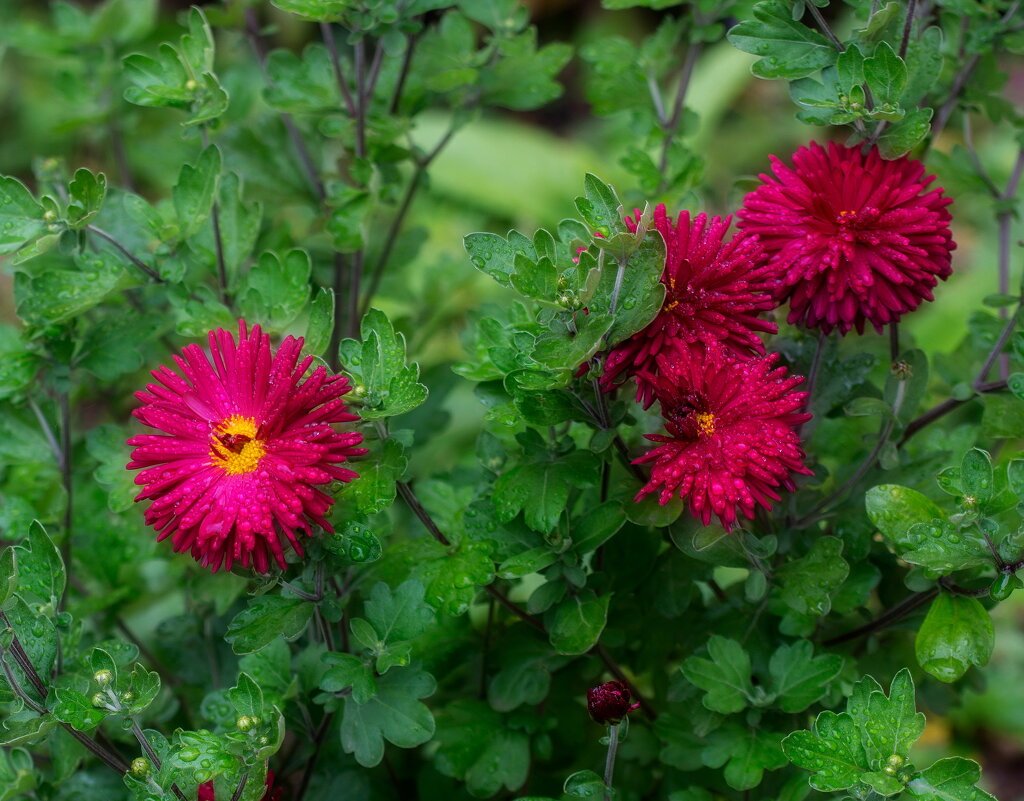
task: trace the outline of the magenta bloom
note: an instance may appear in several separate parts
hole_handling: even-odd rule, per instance
[[[175,552],[189,551],[198,562],[215,572],[224,564],[229,570],[235,561],[266,573],[270,555],[284,569],[283,538],[301,555],[297,531],[310,535],[310,521],[333,532],[324,515],[334,501],[316,486],[358,478],[356,473],[338,465],[363,452],[360,433],[338,432],[331,424],[355,421],[358,416],[347,413],[341,397],[350,389],[347,379],[318,367],[304,377],[314,358],[299,359],[303,339],[288,337],[272,355],[269,337],[239,320],[239,343],[223,328],[209,333],[210,359],[198,345],[187,345],[175,360],[181,374],[164,366],[152,372],[158,382],[135,394],[143,405],[133,413],[141,422],[164,433],[131,437],[127,444],[135,446],[128,469],[143,469],[134,480],[144,488],[135,501],[151,500],[144,518],[159,533],[158,541],[171,536]]]
[[[635,461],[653,463],[651,479],[637,495],[636,501],[657,490],[659,502],[664,505],[677,496],[687,501],[691,514],[708,526],[714,513],[728,531],[741,513],[751,519],[758,505],[770,510],[772,501],[780,499],[776,488],[795,489],[791,474],[812,474],[803,464],[804,453],[794,427],[812,416],[800,411],[808,393],[791,391],[804,378],[786,375],[786,367],[774,367],[778,354],[739,360],[716,348],[709,348],[682,362],[659,359],[660,375],[652,380],[660,403],[668,435],[644,435],[661,444]]]
[[[637,399],[647,408],[653,403],[654,387],[645,377],[658,375],[658,355],[669,352],[673,361],[687,358],[690,352],[717,342],[729,351],[744,356],[765,353],[758,333],[776,333],[776,325],[758,318],[759,314],[777,306],[773,296],[778,290],[775,271],[767,265],[765,255],[755,237],[739,233],[728,242],[724,241],[732,217],[710,219],[703,213],[691,219],[688,211],[681,212],[676,223],[667,216],[664,204],[659,204],[654,213],[654,224],[665,240],[667,251],[662,281],[667,289],[664,307],[647,327],[609,352],[601,382],[606,392],[633,375],[637,377]],[[631,219],[626,221],[634,231],[637,224]]]
[[[603,724],[618,724],[630,711],[639,707],[639,703],[631,704],[631,693],[627,685],[618,681],[611,681],[589,688],[587,692],[588,711],[591,717],[595,722]]]
[[[951,216],[946,208],[952,201],[938,188],[925,192],[935,176],[925,176],[922,162],[905,158],[885,162],[874,147],[867,152],[830,143],[827,151],[815,143],[794,153],[792,169],[771,155],[773,175],[760,174],[763,184],[746,196],[742,209],[737,214],[740,228],[757,235],[781,278],[779,301],[790,300],[789,321],[828,332],[837,327],[842,335],[854,327],[862,334],[866,320],[878,330],[933,297],[932,289],[951,274],[951,252],[955,247],[949,227]]]

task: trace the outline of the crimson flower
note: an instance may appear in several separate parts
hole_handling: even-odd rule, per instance
[[[135,501],[151,500],[144,519],[159,533],[158,541],[171,536],[175,552],[190,550],[193,557],[214,572],[237,562],[267,573],[270,555],[284,569],[283,538],[301,556],[297,532],[311,533],[311,521],[333,532],[324,515],[334,501],[316,486],[357,478],[357,473],[338,465],[363,452],[360,433],[338,432],[331,424],[355,421],[358,417],[348,413],[341,397],[350,389],[347,379],[318,367],[306,376],[314,357],[299,360],[303,340],[288,336],[273,355],[268,335],[239,321],[239,341],[222,328],[209,333],[209,357],[197,344],[187,345],[175,360],[181,374],[164,366],[152,372],[158,382],[135,394],[142,405],[133,414],[145,424],[164,433],[133,436],[127,444],[135,446],[128,469],[143,469],[134,480],[144,488]]]
[[[283,790],[280,788],[273,788],[274,776],[274,772],[268,768],[266,782],[267,791],[260,801],[281,801]],[[198,788],[197,801],[216,801],[214,786],[213,780],[201,784]]]
[[[793,169],[771,155],[773,175],[760,174],[763,183],[746,197],[738,214],[740,228],[757,235],[781,279],[779,301],[790,300],[789,322],[844,334],[854,327],[862,334],[866,320],[878,330],[933,297],[932,289],[951,274],[951,252],[955,247],[949,227],[951,216],[946,208],[952,202],[939,187],[925,192],[935,176],[925,176],[922,162],[906,158],[884,161],[875,147],[866,152],[830,143],[827,151],[814,142],[793,154]]]
[[[803,464],[804,453],[794,427],[812,416],[799,411],[808,393],[791,391],[804,378],[786,375],[786,367],[775,367],[779,354],[740,360],[717,348],[695,350],[690,359],[677,361],[659,357],[660,375],[651,377],[665,420],[667,435],[649,434],[645,438],[661,444],[634,462],[654,462],[650,480],[636,496],[636,501],[656,491],[662,506],[677,496],[688,501],[691,514],[708,526],[714,513],[728,531],[739,513],[752,519],[757,505],[770,509],[772,500],[779,500],[778,487],[795,490],[791,474],[812,474]]]
[[[657,357],[664,352],[672,353],[674,359],[686,359],[689,353],[702,345],[719,343],[728,350],[742,356],[765,353],[758,333],[776,333],[776,325],[758,318],[759,313],[775,308],[776,277],[755,237],[740,233],[725,241],[731,218],[708,217],[702,213],[691,220],[689,212],[682,211],[675,222],[667,215],[664,204],[659,204],[654,213],[654,225],[664,238],[667,250],[662,280],[667,290],[664,304],[658,315],[647,327],[616,347],[609,353],[601,380],[606,392],[633,375],[637,376],[637,399],[647,408],[653,403],[654,389],[645,376],[658,375]],[[632,231],[636,229],[636,220],[626,219]]]
[[[589,688],[587,692],[588,713],[595,722],[603,724],[618,724],[628,712],[639,707],[639,703],[631,704],[631,693],[627,685],[619,681],[611,681]]]

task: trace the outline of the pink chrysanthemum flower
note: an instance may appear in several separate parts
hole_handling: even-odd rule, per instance
[[[360,433],[337,432],[331,424],[355,421],[358,416],[347,413],[342,397],[350,388],[347,379],[318,367],[303,379],[314,358],[299,359],[303,340],[288,336],[273,355],[268,336],[240,321],[238,345],[231,333],[221,329],[209,333],[210,359],[198,345],[187,345],[175,361],[182,374],[163,366],[152,372],[158,382],[135,394],[143,405],[133,413],[141,422],[165,433],[132,437],[127,444],[135,446],[128,469],[143,469],[134,481],[145,487],[135,501],[151,500],[144,519],[159,533],[158,541],[171,536],[175,552],[189,551],[197,561],[216,572],[223,564],[229,570],[235,561],[266,573],[271,556],[284,569],[283,538],[301,555],[297,531],[310,535],[310,520],[333,532],[324,515],[334,501],[316,486],[357,478],[357,473],[338,465],[363,452]]]
[[[651,379],[666,422],[667,435],[644,435],[661,444],[635,461],[654,463],[650,481],[637,495],[636,501],[657,491],[661,505],[677,496],[688,501],[691,514],[708,526],[714,513],[728,531],[736,520],[738,512],[751,519],[758,505],[770,510],[772,501],[780,500],[776,488],[795,490],[791,474],[812,474],[803,464],[804,453],[795,427],[812,416],[800,412],[808,393],[791,391],[804,379],[787,375],[786,367],[774,367],[778,354],[739,360],[716,347],[694,352],[690,359],[673,362],[663,357],[659,358],[660,375]]]
[[[746,196],[742,209],[737,214],[740,228],[757,235],[781,279],[780,301],[790,300],[789,321],[828,332],[837,327],[842,335],[854,327],[862,334],[866,320],[878,330],[933,297],[932,289],[951,274],[951,252],[955,247],[949,227],[951,216],[946,208],[952,201],[940,188],[925,191],[935,176],[925,176],[923,163],[906,158],[884,161],[875,147],[867,152],[830,143],[827,150],[814,143],[795,152],[792,169],[772,155],[773,176],[760,174],[763,184]]]
[[[758,318],[758,314],[776,307],[777,279],[755,237],[738,233],[729,242],[724,242],[732,217],[710,219],[701,212],[692,221],[688,211],[682,211],[675,223],[667,214],[665,206],[661,203],[654,211],[654,225],[664,238],[667,250],[662,280],[667,290],[663,309],[647,327],[616,347],[609,353],[601,380],[602,389],[609,391],[632,375],[637,377],[637,399],[647,408],[653,403],[654,387],[644,376],[658,375],[657,356],[671,352],[673,361],[688,358],[688,354],[704,345],[718,343],[728,350],[744,357],[765,352],[759,333],[776,333],[777,325]],[[636,220],[626,219],[632,231],[636,229]]]

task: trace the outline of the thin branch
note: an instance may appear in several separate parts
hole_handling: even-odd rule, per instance
[[[354,119],[357,115],[357,108],[341,69],[341,63],[333,33],[330,24],[323,21],[320,26],[322,37],[329,52],[336,81],[342,94],[348,114]]]
[[[898,55],[901,59],[905,58],[907,52],[916,10],[916,4],[917,0],[908,0],[905,21]]]
[[[505,608],[519,618],[539,631],[546,632],[544,625],[540,620],[514,603],[492,585],[486,585],[482,588],[487,592]]]
[[[359,317],[366,314],[379,287],[389,259],[398,238],[399,232],[426,171],[430,165],[454,135],[456,128],[453,124],[431,150],[423,157],[417,160],[416,165],[397,212],[384,238],[381,252],[371,272],[371,277],[359,310]]]
[[[703,44],[698,42],[689,44],[684,60],[674,101],[671,115],[662,126],[664,135],[664,139],[659,160],[659,173],[661,177],[657,193],[663,192],[668,180],[668,173],[667,169],[670,146],[675,137],[682,115],[685,97],[688,90],[696,63],[702,51]],[[659,115],[659,120],[663,119],[663,110]]]
[[[315,165],[302,137],[290,114],[281,113],[281,118],[290,139],[297,152],[299,159],[319,201],[323,201],[326,197],[326,192]],[[253,8],[245,8],[245,15],[247,35],[251,46],[255,53],[262,73],[268,85],[274,86],[266,67],[267,54],[261,43],[258,22]]]
[[[931,140],[933,143],[945,126],[957,105],[960,94],[970,78],[980,59],[980,54],[975,54],[967,59],[955,77],[951,87],[949,96],[936,115],[931,128]],[[1003,25],[1013,19],[1019,8],[1021,0],[1016,0],[1001,17],[1000,24]],[[967,23],[966,17],[964,21],[965,27]]]
[[[302,801],[310,783],[322,746],[324,738],[334,718],[334,712],[328,712],[324,716],[314,735],[313,742],[313,752],[308,760],[304,769],[299,788],[295,796],[295,801]]]
[[[249,772],[247,771],[242,774],[238,783],[232,796],[231,801],[240,801],[242,795],[245,789],[249,776]]]
[[[61,555],[67,572],[72,572],[72,556],[73,485],[71,457],[71,420],[69,390],[60,394],[59,401],[61,424],[61,446],[60,450],[63,457],[60,461],[62,480],[66,498],[63,520],[63,532],[64,536],[61,545]],[[58,609],[62,612],[66,605],[68,583],[66,581],[64,590],[59,600]]]
[[[963,405],[974,398],[962,400],[951,398],[938,404],[911,421],[906,427],[901,438],[897,443],[897,447],[902,447],[904,443],[920,430],[935,421]],[[974,388],[980,394],[1004,390],[1007,386],[1006,381],[1001,380],[987,383]]]
[[[36,417],[58,465],[63,465],[63,454],[52,429],[41,410],[33,399],[29,399],[28,404]]]
[[[164,279],[152,268],[143,262],[128,250],[112,235],[106,231],[94,225],[90,225],[86,226],[86,230],[97,235],[111,244],[125,256],[135,266],[155,282],[161,284],[165,283]]]
[[[929,590],[916,593],[877,616],[874,620],[857,628],[823,642],[824,646],[829,647],[853,640],[868,635],[885,628],[901,619],[938,595],[937,587]]]
[[[393,116],[397,113],[405,83],[410,70],[413,54],[421,33],[417,32],[407,36],[407,44],[399,74],[388,110],[389,115]]]
[[[841,41],[838,39],[825,19],[817,7],[812,1],[806,4],[811,13],[822,32],[839,52],[844,52],[845,48]]]

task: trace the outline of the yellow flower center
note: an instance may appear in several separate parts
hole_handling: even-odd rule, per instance
[[[713,413],[707,412],[696,412],[694,417],[699,435],[710,436],[715,433],[715,418]]]
[[[233,415],[217,425],[211,434],[210,443],[211,447],[210,454],[214,465],[221,466],[229,476],[253,472],[258,466],[260,459],[265,455],[265,448],[262,442],[256,439],[257,426],[254,418]]]

